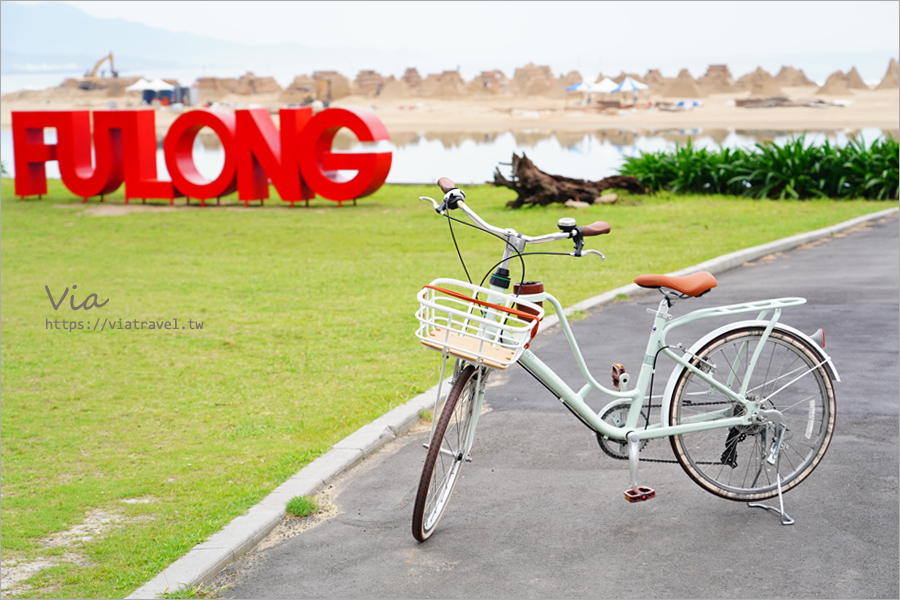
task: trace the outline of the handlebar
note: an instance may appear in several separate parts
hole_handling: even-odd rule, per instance
[[[447,177],[442,177],[438,179],[437,184],[441,189],[444,194],[448,193],[452,189],[456,188],[455,184],[452,180]]]
[[[582,234],[587,237],[606,234],[610,233],[612,227],[607,222],[597,221],[589,225],[582,227]]]
[[[437,184],[445,195],[441,204],[429,197],[419,197],[420,201],[428,200],[432,202],[436,211],[441,215],[445,215],[447,210],[461,209],[478,228],[502,237],[508,241],[515,239],[525,243],[541,243],[569,239],[575,239],[577,245],[573,256],[581,256],[583,244],[582,238],[606,234],[611,231],[610,225],[603,221],[597,221],[589,225],[578,227],[573,219],[561,219],[558,226],[562,231],[536,236],[529,236],[521,234],[512,229],[504,229],[491,225],[485,221],[473,210],[466,205],[464,192],[456,187],[455,183],[448,177],[442,177],[437,180]],[[596,251],[588,250],[583,253],[594,253],[603,255]]]

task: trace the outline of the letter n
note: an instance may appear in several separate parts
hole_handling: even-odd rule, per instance
[[[301,131],[313,114],[311,108],[283,109],[279,112],[281,131],[279,135],[266,109],[249,109],[236,111],[238,197],[246,204],[251,200],[262,200],[269,197],[269,179],[284,202],[290,202],[292,207],[294,202],[314,198],[314,193],[304,182],[300,173],[298,144]]]

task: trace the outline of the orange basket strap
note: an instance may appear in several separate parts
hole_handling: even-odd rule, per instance
[[[538,321],[537,316],[530,313],[483,301],[448,289],[436,287],[429,284],[423,287],[441,292],[453,297],[467,301],[482,306],[491,308],[532,321]]]

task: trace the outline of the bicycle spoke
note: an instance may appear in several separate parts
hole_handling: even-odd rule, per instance
[[[753,371],[747,372],[750,358],[756,352],[764,331],[761,326],[726,333],[710,342],[697,353],[698,363],[726,366],[708,374],[734,391],[746,381],[748,398],[777,411],[786,426],[779,453],[778,468],[768,462],[772,440],[770,424],[759,422],[723,430],[682,434],[671,439],[676,458],[693,480],[712,493],[734,500],[755,500],[775,496],[780,472],[784,491],[793,488],[815,468],[827,448],[833,429],[834,391],[822,359],[811,352],[805,344],[783,331],[772,331],[759,354]],[[703,407],[719,403],[734,415],[743,414],[744,406],[732,400],[688,369],[683,369],[676,384],[670,412],[670,424],[690,424],[707,420],[716,413]]]
[[[426,458],[413,512],[413,536],[422,542],[430,536],[443,513],[456,483],[461,466],[464,461],[466,452],[465,444],[472,421],[473,405],[477,395],[480,382],[473,366],[468,366],[459,375],[446,401],[441,415],[434,429],[433,437]]]

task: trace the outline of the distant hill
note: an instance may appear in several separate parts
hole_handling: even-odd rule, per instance
[[[78,65],[77,72],[91,69],[98,59],[113,51],[117,70],[133,74],[143,69],[178,68],[232,69],[236,77],[249,69],[265,76],[265,70],[292,68],[297,74],[342,67],[355,59],[359,69],[372,67],[360,63],[361,55],[374,62],[394,58],[396,54],[360,49],[317,49],[295,43],[286,43],[268,46],[253,46],[236,42],[228,42],[189,33],[177,33],[119,19],[96,18],[68,4],[53,2],[26,5],[2,1],[0,6],[0,70],[5,74],[35,72],[71,72],[73,63]],[[177,3],[166,3],[172,10],[177,10]],[[357,73],[344,72],[353,78]]]
[[[80,76],[110,51],[114,52],[116,69],[124,76],[147,75],[181,77],[184,84],[203,74],[236,78],[250,70],[259,76],[277,76],[285,85],[296,75],[334,69],[353,80],[361,70],[372,69],[399,77],[407,67],[416,67],[422,75],[460,68],[467,80],[483,70],[501,69],[508,77],[531,60],[550,65],[556,75],[576,69],[591,79],[598,72],[610,73],[624,70],[645,73],[648,68],[660,68],[664,75],[673,77],[683,68],[689,68],[694,77],[702,76],[710,63],[725,60],[717,57],[717,49],[709,50],[710,56],[678,57],[658,56],[650,64],[636,63],[627,50],[607,57],[579,57],[566,52],[566,48],[544,49],[545,58],[510,55],[502,46],[489,54],[467,55],[463,48],[454,52],[452,61],[425,51],[402,51],[388,52],[363,48],[321,49],[298,43],[258,46],[220,40],[188,33],[178,33],[120,19],[96,18],[69,4],[50,2],[29,5],[0,1],[0,72],[7,77],[38,73],[59,74],[59,78]],[[866,80],[877,83],[883,76],[894,51],[795,52],[789,57],[768,53],[764,45],[744,49],[726,60],[735,78],[761,66],[774,74],[783,65],[802,68],[808,76],[821,83],[836,69],[846,71],[855,65]],[[178,18],[178,3],[167,2],[159,9],[171,11],[173,21]],[[301,42],[303,34],[301,26],[297,35]]]

